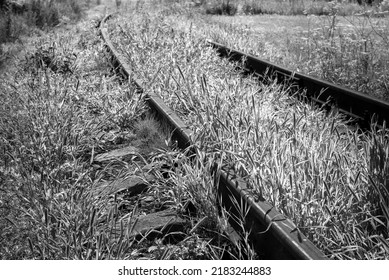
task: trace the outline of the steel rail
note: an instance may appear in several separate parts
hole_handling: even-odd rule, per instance
[[[389,123],[389,103],[379,99],[314,77],[293,71],[284,67],[272,63],[268,61],[228,47],[224,45],[208,40],[208,44],[217,50],[220,56],[227,57],[233,61],[242,63],[244,72],[251,73],[261,76],[269,75],[275,77],[279,80],[287,80],[297,85],[301,89],[306,89],[305,96],[310,100],[320,106],[325,105],[328,109],[334,106],[342,113],[352,118],[352,121],[356,123],[363,129],[369,129],[372,122],[377,122],[381,127],[384,122]]]
[[[255,251],[260,255],[264,256],[268,259],[301,259],[308,260],[313,259],[317,260],[322,259],[326,259],[325,255],[310,241],[302,234],[299,232],[293,222],[279,212],[269,204],[264,201],[255,201],[250,194],[247,184],[236,175],[234,171],[221,169],[216,173],[218,180],[214,180],[217,185],[220,201],[230,214],[238,219],[231,218],[229,221],[236,231],[241,231],[242,228],[238,220],[240,216],[240,208],[243,204],[248,210],[249,214],[242,217],[246,231],[250,233],[250,239],[254,246]],[[163,101],[159,96],[153,93],[146,93],[146,99],[151,109],[156,110],[158,115],[172,127],[173,132],[172,138],[177,142],[179,147],[183,149],[193,147],[191,139],[192,132],[176,114]],[[111,55],[113,60],[113,64],[126,79],[130,79],[139,92],[143,92],[142,85],[137,78],[121,54],[115,48],[108,34],[107,28],[105,24],[111,15],[104,17],[100,25],[100,32],[108,51]]]

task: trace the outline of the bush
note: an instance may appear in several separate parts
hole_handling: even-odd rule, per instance
[[[353,3],[346,2],[328,1],[322,1],[324,0],[316,1],[299,1],[295,0],[291,1],[273,1],[245,0],[242,6],[242,13],[247,15],[262,14],[270,14],[293,15],[313,14],[316,15],[328,15],[336,10],[338,15],[350,15],[359,12],[364,9],[360,5]]]
[[[258,1],[252,1],[250,2],[245,2],[242,7],[242,12],[247,15],[251,15],[260,14],[264,13],[264,12],[261,7]]]
[[[0,44],[5,42],[8,41],[8,40],[10,36],[10,16],[0,11]]]
[[[0,44],[15,40],[22,34],[31,33],[32,29],[35,27],[42,29],[53,27],[61,23],[62,18],[67,18],[73,20],[79,20],[82,14],[82,8],[85,1],[69,0],[34,0],[23,3],[25,4],[13,4],[10,9],[0,9]],[[5,1],[0,1],[0,6],[4,5]]]
[[[229,0],[225,0],[221,1],[218,1],[214,3],[207,7],[206,8],[206,12],[207,14],[218,15],[228,15],[232,16],[236,14],[237,12],[237,5],[230,2],[232,1]]]
[[[55,26],[60,23],[60,17],[57,5],[55,5],[53,1],[33,0],[28,8],[28,17],[30,22],[40,28],[49,27]]]
[[[389,11],[389,0],[384,0],[380,5],[380,9],[382,12],[387,11]]]

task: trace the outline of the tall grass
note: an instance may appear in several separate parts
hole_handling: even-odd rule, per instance
[[[213,159],[200,157],[195,162],[184,153],[170,149],[157,131],[158,126],[148,113],[142,95],[138,95],[134,87],[112,75],[111,66],[93,23],[82,21],[69,31],[60,29],[47,36],[27,40],[25,50],[0,76],[0,188],[0,259],[204,259],[243,258],[241,246],[232,244],[227,237],[224,229],[214,226],[220,223],[226,225],[225,218],[219,218],[215,190],[207,187],[213,183],[212,171]],[[189,222],[182,232],[171,233],[156,239],[149,238],[155,230],[148,231],[139,241],[132,233],[133,225],[139,215],[163,209],[172,209]],[[125,190],[110,196],[109,188],[110,182],[118,178],[140,178],[149,184],[148,193],[130,197]],[[124,146],[135,146],[139,152],[126,159],[119,159],[101,164],[95,163],[96,155]],[[154,178],[153,182],[147,182],[150,175]],[[251,247],[245,244],[246,251]]]
[[[223,18],[197,16],[196,27],[193,31],[199,33],[227,46],[255,55],[296,71],[315,76],[379,98],[388,100],[389,87],[388,64],[389,59],[388,20],[384,18],[360,17],[356,16],[348,17],[339,16],[339,9],[335,5],[329,15],[322,17],[315,16],[286,18],[275,16],[269,16],[249,18],[241,17],[233,21]]]
[[[214,1],[210,0],[203,3],[206,13],[220,15],[222,14],[235,15],[236,13],[249,15],[260,14],[298,15],[314,14],[317,15],[329,15],[333,6],[337,6],[340,15],[350,15],[362,12],[368,8],[364,5],[360,5],[355,1],[328,1],[322,0],[318,1],[306,0],[293,0],[289,1],[273,0],[246,0],[234,1],[234,14],[227,13],[227,8],[233,5],[228,1]],[[375,10],[379,10],[381,6],[377,4],[374,7]]]
[[[233,166],[239,175],[249,182],[255,192],[269,201],[295,222],[299,229],[330,257],[336,259],[387,259],[387,228],[385,214],[387,205],[382,195],[386,193],[373,186],[381,184],[385,177],[382,172],[374,171],[377,176],[372,176],[372,165],[385,161],[386,142],[381,142],[387,135],[387,130],[382,131],[380,141],[375,140],[377,133],[367,135],[349,129],[346,121],[336,111],[328,115],[288,96],[289,89],[270,81],[269,84],[258,84],[255,78],[243,79],[227,61],[220,60],[212,49],[207,48],[201,28],[206,28],[206,24],[194,20],[186,21],[170,13],[164,15],[163,10],[140,14],[131,14],[131,21],[125,21],[121,18],[112,22],[110,30],[116,44],[126,56],[131,66],[145,84],[152,78],[155,82],[148,90],[161,94],[164,99],[185,121],[195,133],[196,144],[205,152],[205,158],[217,159]],[[381,146],[382,151],[378,157],[370,152]],[[229,38],[231,46],[233,40],[241,35]],[[155,74],[155,68],[160,70]]]
[[[114,238],[110,238],[109,232],[96,231],[98,221],[109,211],[113,211],[104,199],[98,200],[89,193],[97,180],[104,175],[104,170],[96,173],[90,165],[93,152],[104,151],[110,142],[101,136],[101,132],[117,129],[124,119],[130,119],[134,121],[142,115],[145,109],[139,98],[110,78],[109,65],[99,53],[104,53],[97,34],[93,34],[93,27],[84,23],[82,36],[74,36],[75,33],[62,32],[49,38],[36,39],[35,53],[26,55],[26,59],[18,61],[18,69],[8,68],[8,74],[2,74],[0,86],[0,94],[3,101],[0,106],[0,135],[1,159],[0,164],[1,220],[1,238],[0,259],[70,259],[111,258],[120,257],[119,247]],[[68,65],[69,71],[60,71],[63,65]],[[76,61],[75,54],[80,56]],[[51,63],[44,63],[50,59]]]
[[[8,11],[0,11],[1,16],[0,23],[0,43],[3,43],[7,41],[13,41],[22,35],[29,34],[34,27],[43,29],[55,26],[61,23],[64,18],[71,19],[80,19],[83,9],[86,4],[86,1],[65,0],[63,1],[55,0],[34,0],[25,2],[20,10],[16,14],[12,10]]]

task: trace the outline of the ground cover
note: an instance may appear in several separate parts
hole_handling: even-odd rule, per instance
[[[29,39],[27,48],[22,56],[1,75],[1,95],[3,101],[1,107],[1,213],[1,231],[2,245],[0,254],[2,259],[39,258],[48,259],[85,258],[84,252],[78,245],[96,237],[87,230],[93,211],[93,199],[88,193],[94,182],[93,176],[89,164],[86,160],[92,156],[92,151],[104,150],[114,139],[99,138],[97,133],[105,127],[107,131],[114,130],[125,124],[127,119],[137,119],[146,108],[133,96],[128,96],[127,102],[123,103],[125,96],[131,94],[128,90],[119,86],[116,80],[109,72],[109,64],[102,54],[103,48],[93,23],[85,21],[76,26],[53,31],[44,36]],[[122,112],[126,109],[133,112],[133,116],[125,116]],[[111,137],[119,137],[118,132]]]
[[[233,244],[226,235],[226,220],[219,217],[215,199],[215,191],[205,187],[212,183],[212,177],[208,176],[212,161],[206,162],[202,157],[195,163],[169,144],[169,135],[148,112],[143,96],[136,93],[135,88],[115,75],[96,27],[107,11],[106,7],[100,5],[86,12],[86,18],[74,25],[67,25],[24,39],[24,50],[11,60],[0,76],[0,175],[0,259],[208,259],[256,257],[247,244],[245,249],[239,244]],[[148,230],[140,240],[132,231],[137,228],[133,220],[158,211],[172,211],[185,220],[186,227],[177,232],[157,239],[149,238],[154,229]],[[134,195],[118,182],[127,180],[148,188],[147,192]],[[131,152],[120,158],[110,151],[117,149]],[[112,4],[107,12],[114,11]],[[118,186],[119,190],[110,192]]]
[[[160,7],[154,1],[150,7],[145,3],[137,8],[126,12],[124,16],[110,22],[110,32],[117,46],[127,58],[137,78],[141,80],[147,91],[158,93],[185,121],[195,133],[194,140],[204,152],[204,157],[220,162],[232,163],[241,176],[248,180],[257,196],[263,196],[294,221],[298,228],[332,259],[386,259],[388,250],[387,241],[387,182],[388,154],[387,131],[374,128],[371,134],[350,130],[342,116],[334,112],[328,115],[287,95],[289,89],[270,81],[266,84],[258,84],[254,78],[244,79],[235,70],[234,66],[216,56],[215,52],[206,46],[206,34],[212,33],[229,41],[230,45],[239,44],[248,33],[242,28],[219,29],[216,24],[199,18],[197,13],[189,6],[163,3]]]

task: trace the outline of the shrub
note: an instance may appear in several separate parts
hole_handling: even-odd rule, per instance
[[[35,25],[40,28],[49,27],[55,26],[60,23],[60,17],[58,9],[54,2],[52,1],[33,0],[29,6],[28,13],[28,17],[31,23]]]
[[[266,1],[246,0],[242,6],[242,13],[250,15],[257,14],[270,14],[293,15],[313,14],[316,15],[327,15],[331,14],[335,9],[338,15],[351,15],[364,9],[359,5],[354,3],[331,1],[298,1],[294,0],[290,1]]]
[[[389,11],[389,0],[383,0],[385,1],[381,2],[380,6],[380,10],[384,12],[385,11]]]
[[[237,5],[233,3],[229,0],[221,0],[223,1],[218,1],[214,3],[207,7],[206,8],[206,12],[207,14],[220,15],[228,15],[232,16],[236,14],[237,12]]]
[[[80,17],[82,12],[82,9],[78,1],[74,0],[71,0],[69,3],[70,6],[73,13],[78,17]]]
[[[260,14],[264,13],[264,12],[259,3],[257,2],[259,1],[251,1],[249,2],[245,2],[242,7],[242,12],[245,14],[249,15]]]
[[[1,11],[0,12],[0,44],[6,42],[10,36],[10,28],[11,20],[10,15],[8,15],[5,13]]]

